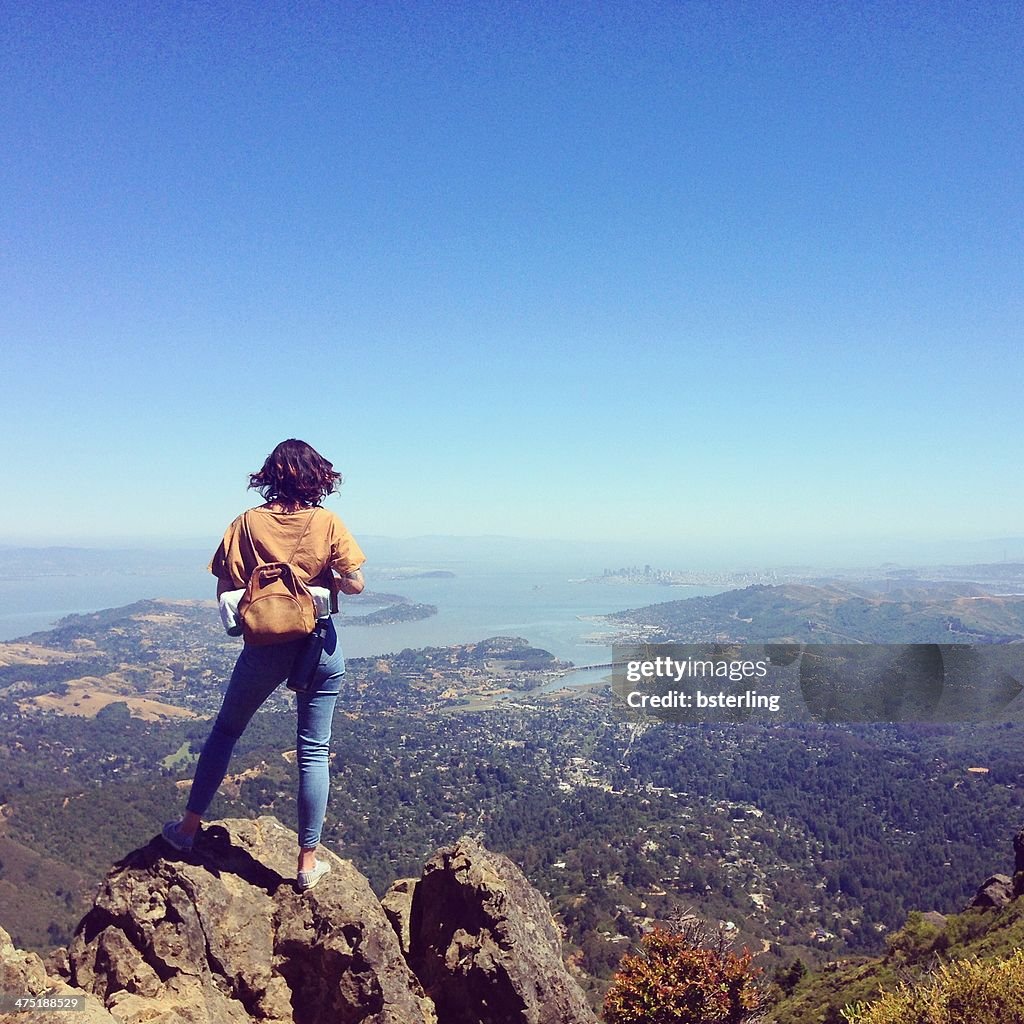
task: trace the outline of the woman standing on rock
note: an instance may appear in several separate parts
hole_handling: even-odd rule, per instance
[[[360,568],[366,557],[341,520],[320,503],[338,488],[342,476],[314,449],[302,440],[290,439],[278,444],[258,472],[250,475],[250,486],[262,495],[266,503],[233,520],[209,567],[218,580],[217,597],[245,588],[255,567],[272,562],[289,562],[307,585],[357,595],[365,586]],[[218,715],[199,759],[184,818],[165,824],[162,837],[176,850],[191,851],[201,820],[225,776],[233,748],[255,712],[288,675],[306,639],[263,645],[246,643],[236,663]],[[300,892],[313,888],[330,869],[329,862],[315,859],[329,792],[328,754],[333,714],[345,669],[343,655],[333,623],[328,617],[323,649],[309,690],[298,693],[297,760],[299,775],[298,815],[300,847],[296,879]]]

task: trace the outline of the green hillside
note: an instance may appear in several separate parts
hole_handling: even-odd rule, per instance
[[[910,914],[904,926],[887,937],[885,956],[867,959],[847,959],[830,963],[822,970],[805,974],[790,995],[773,1008],[769,1019],[777,1024],[841,1024],[841,1009],[853,1003],[868,1003],[877,998],[881,991],[894,991],[901,982],[912,986],[928,976],[939,964],[964,959],[1005,959],[1024,946],[1024,899],[1018,898],[1000,909],[971,909],[948,917],[916,911]]]
[[[628,641],[637,637],[648,642],[679,639],[688,642],[724,640],[751,643],[773,642],[838,643],[1005,643],[1024,639],[1024,597],[978,594],[975,588],[960,587],[960,593],[903,587],[894,595],[879,594],[872,588],[841,584],[819,586],[789,584],[778,586],[757,585],[712,596],[656,604],[608,615],[604,619]]]

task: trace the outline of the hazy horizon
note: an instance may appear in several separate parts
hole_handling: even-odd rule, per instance
[[[551,538],[536,538],[493,535],[427,535],[403,537],[368,534],[358,538],[368,555],[367,574],[378,568],[392,570],[399,562],[415,566],[442,563],[536,565],[600,569],[649,564],[658,568],[731,571],[792,568],[819,569],[878,569],[890,563],[910,567],[1024,561],[1024,537],[957,539],[925,541],[894,537],[884,539],[850,538],[837,542],[801,545],[783,541],[763,545],[748,540],[721,547],[660,542],[619,544]],[[28,539],[18,542],[0,541],[0,554],[39,551],[125,552],[135,554],[191,554],[205,564],[218,540],[213,537],[68,537],[58,542]],[[106,567],[113,573],[119,568],[116,561]]]

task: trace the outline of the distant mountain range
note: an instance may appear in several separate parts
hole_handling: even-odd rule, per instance
[[[799,567],[803,572],[816,565],[823,572],[844,567],[878,570],[883,565],[890,568],[962,564],[997,564],[1024,560],[1024,537],[931,541],[885,538],[838,543],[784,542],[768,544],[758,540],[678,540],[651,538],[591,540],[483,535],[425,535],[406,537],[378,535],[354,529],[372,564],[464,563],[586,566],[652,563],[671,568],[734,570]],[[59,564],[116,562],[120,565],[140,561],[140,568],[150,571],[154,555],[173,563],[205,566],[220,536],[223,524],[212,524],[208,535],[183,537],[67,538],[64,544],[0,544],[0,576],[15,564],[35,570],[41,558]]]

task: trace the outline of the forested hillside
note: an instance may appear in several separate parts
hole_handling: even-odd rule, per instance
[[[992,871],[1008,870],[1008,839],[1024,819],[1024,728],[1012,722],[957,726],[689,725],[621,720],[607,691],[594,687],[552,694],[536,689],[560,665],[514,637],[351,662],[335,722],[333,785],[325,841],[365,873],[380,893],[394,878],[413,873],[432,850],[469,831],[517,862],[550,900],[582,967],[597,979],[608,977],[626,948],[657,918],[690,908],[750,946],[768,969],[884,950],[885,938],[915,909],[957,912]],[[0,673],[0,904],[4,925],[20,945],[41,949],[64,942],[84,910],[89,890],[125,852],[146,842],[181,806],[233,649],[210,624],[207,608],[149,603],[73,620],[25,645],[6,645]],[[251,723],[212,814],[237,816],[271,813],[295,827],[294,713],[284,690]]]

